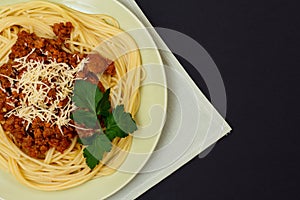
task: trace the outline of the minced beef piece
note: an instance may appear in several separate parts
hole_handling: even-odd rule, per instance
[[[98,53],[92,53],[87,56],[88,58],[88,63],[86,64],[86,68],[91,72],[96,74],[103,73],[113,76],[116,74],[114,63],[114,62],[104,57]]]

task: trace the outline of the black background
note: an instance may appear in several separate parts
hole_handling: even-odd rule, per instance
[[[203,159],[196,158],[141,196],[139,199],[231,199],[300,199],[299,182],[300,178],[299,155],[300,150],[299,103],[299,84],[300,80],[299,65],[299,29],[300,19],[298,1],[286,0],[199,0],[147,0],[136,0],[154,26],[173,29],[186,34],[198,41],[208,52],[212,56],[222,75],[227,92],[228,110],[226,118],[233,128],[232,133],[217,143],[212,152]],[[206,86],[201,77],[192,66],[183,59],[179,58],[185,68],[204,93],[209,96]]]

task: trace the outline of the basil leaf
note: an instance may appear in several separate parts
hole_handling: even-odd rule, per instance
[[[83,151],[83,154],[86,159],[86,163],[91,170],[92,170],[99,164],[99,160],[94,157],[86,147]]]
[[[94,139],[95,139],[96,134],[93,135],[89,137],[78,137],[78,139],[77,139],[79,144],[81,144],[87,146],[92,144]]]
[[[123,138],[128,136],[128,133],[131,133],[137,130],[137,127],[134,120],[132,118],[130,113],[126,113],[124,110],[124,106],[122,105],[118,106],[117,106],[110,115],[106,118],[105,123],[106,129],[105,133],[107,136],[111,141],[116,137]]]
[[[87,128],[99,128],[100,126],[98,119],[95,113],[90,112],[90,111],[81,110],[77,110],[72,113],[73,116],[73,120],[78,124],[84,125]]]
[[[94,139],[91,145],[90,145],[84,149],[83,154],[86,159],[86,162],[90,169],[94,169],[95,167],[103,157],[104,153],[110,151],[112,147],[111,141],[103,134],[97,134]]]
[[[111,107],[111,104],[109,100],[110,89],[108,89],[104,94],[101,100],[97,106],[96,112],[97,110],[97,115],[101,115],[105,117],[106,117],[110,114],[109,111]]]
[[[131,114],[124,111],[124,105],[118,105],[113,111],[113,116],[116,123],[121,130],[127,133],[131,133],[137,130],[137,127],[135,122],[132,118]]]
[[[95,93],[95,108],[97,108],[97,107],[100,103],[103,98],[103,93],[99,90],[98,85]]]
[[[83,80],[77,80],[75,83],[72,100],[74,102],[76,106],[80,108],[84,108],[88,109],[93,112],[96,113],[96,106],[100,101],[101,100],[103,95],[99,89],[98,86],[91,83],[87,81]]]

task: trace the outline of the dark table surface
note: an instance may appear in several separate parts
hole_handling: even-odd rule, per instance
[[[172,29],[183,33],[193,38],[207,50],[217,65],[225,84],[227,95],[227,114],[226,118],[233,128],[232,133],[217,143],[209,155],[201,159],[197,157],[147,192],[138,199],[227,199],[250,199],[300,199],[299,184],[300,175],[299,164],[300,140],[299,122],[300,118],[299,111],[299,91],[300,76],[299,35],[300,15],[296,0],[232,0],[228,1],[218,0],[206,0],[202,1],[190,0],[148,0],[136,0],[154,26]],[[208,90],[200,74],[186,61],[179,57],[181,63],[204,93],[209,97]]]

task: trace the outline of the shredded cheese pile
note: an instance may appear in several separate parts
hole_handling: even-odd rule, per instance
[[[43,121],[50,122],[53,126],[55,123],[63,134],[61,127],[69,124],[71,112],[76,108],[71,102],[71,97],[73,93],[74,85],[74,81],[76,78],[76,74],[83,69],[84,65],[87,61],[87,59],[82,60],[77,67],[72,67],[65,63],[58,63],[55,61],[50,60],[46,63],[42,61],[33,61],[35,60],[26,61],[30,53],[27,56],[13,60],[17,63],[14,67],[20,71],[26,67],[26,70],[19,79],[10,80],[15,82],[15,87],[12,88],[12,92],[15,91],[23,94],[23,98],[20,99],[20,105],[6,114],[7,117],[14,115],[28,121],[26,129],[28,129],[30,125],[37,116]],[[48,95],[51,89],[55,89],[56,94],[54,99]],[[67,99],[67,103],[63,106],[59,106],[60,102]],[[48,84],[44,84],[46,80]],[[52,104],[48,104],[52,101]]]

